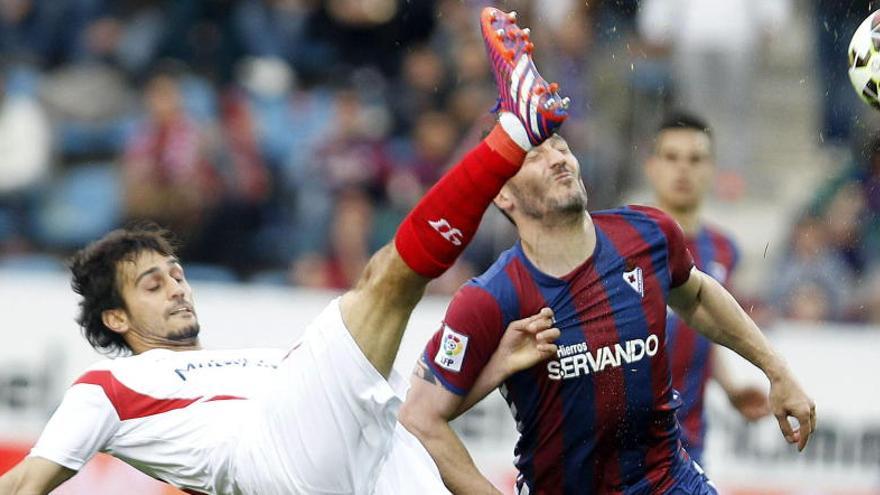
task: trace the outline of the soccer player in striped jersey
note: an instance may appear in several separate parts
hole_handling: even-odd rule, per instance
[[[482,30],[493,33],[495,74],[503,94],[498,123],[486,138],[432,187],[402,222],[393,241],[373,256],[355,287],[331,303],[309,324],[301,341],[287,350],[246,349],[215,351],[201,349],[197,313],[183,267],[163,232],[152,228],[119,229],[79,251],[72,262],[73,288],[82,297],[78,321],[89,343],[98,350],[119,351],[130,356],[102,361],[88,369],[69,389],[28,457],[0,478],[0,494],[46,494],[71,477],[97,452],[108,452],[149,475],[192,493],[281,495],[302,494],[373,494],[382,473],[400,474],[403,467],[389,471],[384,465],[398,436],[396,417],[404,384],[391,370],[405,326],[427,283],[448,269],[472,238],[483,215],[504,184],[520,170],[527,151],[547,140],[566,119],[568,102],[534,68],[528,34],[517,27],[514,16],[487,8],[481,17]],[[514,74],[529,76],[510,92]],[[419,489],[418,493],[443,493]]]
[[[786,365],[734,298],[714,279],[695,268],[682,231],[673,219],[656,208],[633,206],[592,213],[586,211],[587,196],[577,162],[565,140],[557,135],[530,150],[519,172],[504,185],[494,201],[518,228],[519,240],[483,274],[467,283],[454,295],[440,328],[428,343],[411,380],[411,387],[400,413],[400,422],[422,442],[436,463],[446,486],[454,493],[471,495],[500,493],[479,471],[448,422],[469,404],[507,324],[549,306],[560,334],[555,355],[526,369],[500,378],[496,382],[509,405],[520,436],[514,452],[518,494],[715,494],[715,489],[682,447],[676,413],[682,402],[672,387],[666,336],[667,304],[679,316],[710,339],[734,350],[763,371],[770,381],[770,403],[785,439],[803,449],[815,427],[815,406]],[[508,93],[501,85],[501,98],[517,93],[516,83],[529,80],[531,72],[512,61],[514,79]],[[488,46],[505,35],[483,30]],[[796,418],[798,427],[792,427],[788,417]],[[497,68],[504,60],[493,56]]]
[[[674,113],[663,119],[656,134],[653,152],[646,162],[645,173],[654,192],[658,207],[673,218],[683,228],[686,246],[693,257],[696,267],[727,287],[738,261],[739,255],[735,241],[720,229],[704,221],[701,216],[701,208],[705,197],[711,187],[714,168],[713,155],[713,136],[707,123],[698,117],[687,113]],[[692,459],[702,464],[706,421],[703,401],[706,385],[711,377],[720,385],[731,403],[746,420],[753,421],[770,413],[766,393],[754,386],[738,386],[717,346],[689,326],[673,312],[668,312],[666,328],[673,388],[681,394],[682,405],[677,414],[681,429],[682,444]]]

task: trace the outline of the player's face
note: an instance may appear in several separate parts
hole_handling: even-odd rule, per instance
[[[658,136],[653,155],[647,160],[646,169],[648,178],[662,207],[669,207],[677,209],[693,209],[698,207],[711,184],[714,168],[712,157],[710,137],[704,132],[688,129],[671,129],[662,131]]]
[[[580,176],[579,163],[562,137],[555,135],[529,152],[519,172],[506,185],[502,195],[509,195],[513,211],[531,218],[541,220],[562,214],[580,214],[585,210],[587,203],[587,192]]]
[[[122,261],[118,267],[120,288],[125,305],[124,318],[125,330],[132,333],[129,337],[138,339],[148,345],[164,346],[187,345],[196,340],[199,332],[199,326],[192,298],[192,290],[185,278],[183,268],[175,257],[162,255],[153,251],[143,251],[132,261]]]

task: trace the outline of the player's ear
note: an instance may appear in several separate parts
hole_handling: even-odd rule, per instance
[[[105,327],[116,333],[122,334],[126,332],[129,327],[128,316],[124,309],[117,308],[103,311],[102,314],[102,321]]]
[[[499,192],[496,196],[493,201],[496,206],[500,209],[505,212],[509,212],[513,205],[512,196],[505,185]]]

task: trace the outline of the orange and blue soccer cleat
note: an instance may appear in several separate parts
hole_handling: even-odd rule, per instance
[[[516,22],[516,12],[506,13],[491,7],[485,7],[481,15],[481,28],[499,93],[497,111],[509,112],[516,116],[525,129],[531,145],[537,146],[552,135],[566,119],[568,115],[567,110],[570,104],[569,98],[562,98],[558,93],[558,83],[548,84],[537,71],[532,59],[533,44],[530,40],[529,29],[520,29]]]

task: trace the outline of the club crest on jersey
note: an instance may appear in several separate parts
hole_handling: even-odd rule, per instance
[[[435,363],[447,370],[456,372],[460,371],[466,351],[468,341],[468,337],[455,331],[444,323],[440,346],[434,359]]]
[[[623,278],[630,287],[642,297],[644,297],[644,286],[643,273],[640,267],[635,266],[631,268],[623,273]]]

